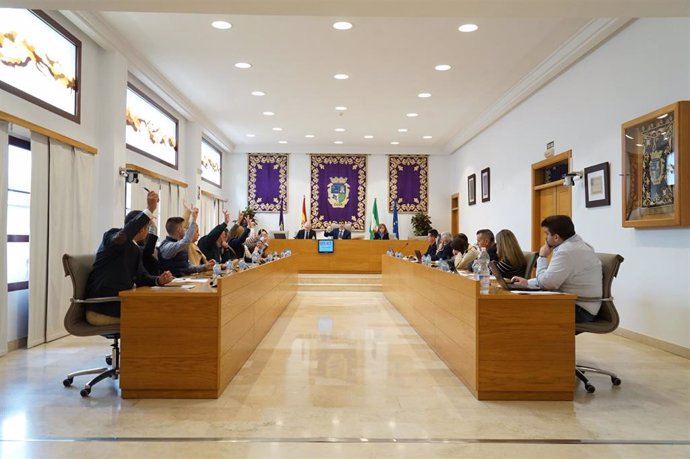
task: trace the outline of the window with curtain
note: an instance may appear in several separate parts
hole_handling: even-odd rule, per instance
[[[9,291],[24,290],[28,289],[29,271],[30,204],[31,173],[10,173],[8,177],[7,239],[7,279]],[[29,141],[10,136],[9,141],[8,171],[31,171],[31,147]]]

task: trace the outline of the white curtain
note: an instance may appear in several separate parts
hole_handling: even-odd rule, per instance
[[[160,221],[158,222],[159,230],[159,238],[162,239],[167,235],[165,231],[165,224],[168,218],[172,217],[181,216],[181,208],[179,186],[163,180],[160,180]]]
[[[214,199],[208,195],[202,194],[199,212],[200,210],[199,222],[198,220],[200,235],[204,235],[208,233],[213,226],[215,208],[214,207]]]
[[[46,340],[50,341],[66,335],[63,322],[72,292],[71,281],[65,277],[62,265],[62,257],[63,253],[78,254],[94,253],[94,249],[92,240],[91,215],[95,206],[93,200],[93,192],[94,156],[57,141],[49,139],[49,204],[48,227],[48,251],[47,264],[48,272],[46,314]]]
[[[45,342],[46,336],[47,272],[48,234],[49,194],[46,185],[49,181],[49,153],[48,138],[40,134],[32,133],[31,138],[32,161],[31,180],[30,225],[29,309],[28,314],[28,328],[27,347],[30,348]]]
[[[0,122],[0,241],[0,282],[0,322],[0,357],[8,352],[7,333],[8,335],[8,301],[7,278],[7,231],[8,167],[9,146],[8,129],[8,124],[5,122]]]
[[[159,181],[141,173],[138,176],[139,183],[131,183],[131,210],[142,210],[146,209],[147,205],[146,203],[147,193],[144,188],[154,191],[159,192],[160,184],[159,186]]]

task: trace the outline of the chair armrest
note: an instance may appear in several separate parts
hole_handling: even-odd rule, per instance
[[[577,301],[593,302],[596,301],[613,301],[614,297],[600,298],[602,297],[582,297],[578,296],[576,300]]]
[[[109,302],[119,302],[121,301],[120,297],[96,297],[98,298],[80,299],[71,299],[71,301],[75,303],[88,304],[95,304]]]

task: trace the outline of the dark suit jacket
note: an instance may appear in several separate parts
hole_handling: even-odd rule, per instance
[[[217,243],[218,238],[220,237],[222,233],[227,227],[226,223],[223,222],[215,227],[206,235],[199,239],[197,245],[208,261],[212,259],[219,263],[224,262],[221,250]]]
[[[374,240],[389,240],[389,233],[385,233],[384,232],[383,237],[378,231],[374,233]]]
[[[446,260],[451,258],[453,256],[451,244],[447,243],[440,251],[438,251],[431,257],[432,261],[442,260]]]
[[[158,236],[149,232],[142,248],[142,263],[147,272],[152,275],[157,276],[160,274],[160,269],[159,262],[157,258],[155,253]]]
[[[339,234],[340,230],[341,229],[337,228],[332,231],[333,232],[325,231],[324,233],[324,237],[331,237],[334,239],[339,239]],[[345,229],[343,233],[343,235],[342,239],[345,240],[351,239],[351,233],[349,230]]]
[[[305,237],[305,231],[306,230],[303,229],[299,230],[295,238],[295,239],[315,239],[317,238],[316,233],[314,230],[309,231],[309,233],[306,238]]]
[[[427,255],[432,256],[436,255],[437,250],[437,246],[436,243],[432,243],[434,244],[429,245],[427,250],[424,255],[426,256]]]
[[[149,274],[144,268],[142,262],[142,249],[133,242],[133,238],[139,230],[149,224],[149,217],[142,212],[121,229],[113,228],[104,233],[103,238],[98,250],[92,271],[87,282],[87,298],[117,296],[120,291],[130,289],[135,285],[144,286],[151,286],[156,284],[156,277]],[[120,303],[113,303],[86,305],[87,309],[114,317],[120,317]]]

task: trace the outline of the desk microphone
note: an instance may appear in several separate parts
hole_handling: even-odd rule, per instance
[[[400,249],[400,253],[402,253],[405,248],[409,245],[409,241]]]

